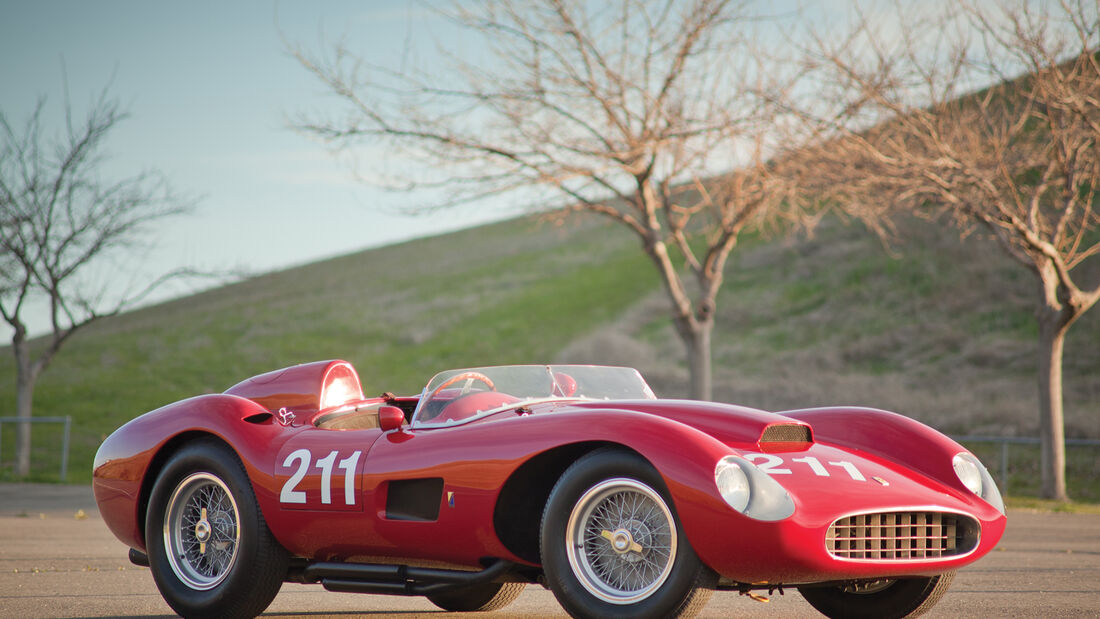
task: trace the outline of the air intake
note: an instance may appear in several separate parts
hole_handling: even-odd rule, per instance
[[[959,514],[935,512],[888,512],[856,515],[838,520],[828,530],[826,537],[826,549],[835,558],[886,562],[941,558],[967,554],[977,546],[980,535],[980,525],[972,518]]]
[[[758,442],[762,444],[765,443],[807,443],[812,442],[812,437],[810,427],[805,425],[797,424],[773,424],[765,428]]]

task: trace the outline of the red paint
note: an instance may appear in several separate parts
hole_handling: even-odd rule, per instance
[[[400,429],[404,425],[405,421],[404,412],[399,407],[393,406],[383,406],[378,409],[381,431],[387,431]]]
[[[995,546],[1005,527],[1004,515],[965,489],[952,471],[951,458],[963,448],[934,430],[901,416],[867,409],[816,409],[776,414],[729,405],[662,400],[553,402],[497,413],[455,426],[417,429],[406,426],[401,408],[379,405],[380,427],[366,430],[325,430],[313,426],[330,392],[344,394],[335,399],[378,405],[381,399],[364,401],[353,369],[346,362],[330,361],[297,366],[244,381],[223,394],[202,396],[172,404],[132,420],[105,440],[95,458],[94,489],[104,521],[122,542],[143,550],[143,498],[158,471],[148,468],[177,440],[196,432],[217,437],[233,448],[243,462],[270,530],[292,554],[316,560],[393,561],[477,567],[485,556],[522,562],[496,535],[493,515],[502,486],[519,466],[546,450],[581,442],[617,444],[640,453],[661,473],[689,541],[702,560],[725,577],[742,582],[795,583],[841,579],[940,573],[972,563]],[[833,559],[824,548],[825,531],[835,519],[860,512],[906,510],[956,511],[979,519],[983,530],[978,550],[961,558],[881,564]],[[734,511],[720,498],[713,479],[716,461],[732,453],[772,468],[773,476],[794,497],[795,515],[779,522],[757,522]],[[437,521],[389,520],[386,509],[389,486],[397,481],[441,477],[445,482]],[[776,423],[809,425],[814,443],[758,443],[765,428]],[[390,402],[411,403],[416,398],[400,398]]]
[[[303,364],[266,373],[243,381],[225,391],[226,394],[235,395],[252,400],[273,413],[283,408],[295,411],[299,414],[315,413],[321,409],[334,407],[355,400],[362,400],[363,396],[357,373],[347,361],[331,360]],[[342,398],[337,394],[346,393]]]

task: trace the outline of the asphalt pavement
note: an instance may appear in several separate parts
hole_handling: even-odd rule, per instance
[[[110,534],[95,508],[90,487],[29,484],[0,484],[0,618],[153,617],[175,616],[158,593],[148,569],[129,564],[126,547]],[[1100,515],[1090,515],[1010,511],[1007,533],[995,551],[959,573],[944,599],[926,616],[942,618],[1038,617],[1100,617]],[[470,614],[444,613],[422,598],[330,593],[315,585],[286,584],[264,616],[288,617],[336,617],[469,618]],[[730,592],[716,593],[703,611],[702,617],[755,617],[781,619],[821,617],[793,590],[764,604]],[[566,616],[550,592],[531,584],[515,603],[503,610],[481,616],[494,618]]]

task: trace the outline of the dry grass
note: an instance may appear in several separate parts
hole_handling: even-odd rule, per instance
[[[666,300],[654,272],[630,235],[593,220],[559,228],[519,220],[360,253],[267,275],[106,321],[76,337],[43,377],[36,395],[36,415],[73,415],[73,467],[87,477],[86,464],[106,434],[137,414],[183,397],[221,390],[250,375],[299,362],[342,357],[356,364],[368,393],[418,391],[433,373],[449,367],[554,361],[604,363],[638,367],[663,397],[683,397],[688,390],[683,348],[670,325]],[[796,241],[748,239],[731,259],[714,339],[716,399],[772,410],[834,404],[857,404],[899,411],[951,433],[1030,435],[1036,426],[1034,328],[1028,299],[1034,283],[999,253],[940,235],[928,224],[911,224],[893,259],[863,230],[828,222],[813,239]],[[1100,438],[1100,310],[1094,310],[1071,329],[1066,358],[1066,426],[1071,436]],[[10,356],[0,359],[0,400],[15,401]]]
[[[959,239],[929,223],[905,221],[902,238],[887,251],[863,230],[831,221],[811,239],[754,244],[741,248],[728,271],[714,342],[715,399],[772,410],[839,404],[863,405],[899,411],[950,433],[1024,436],[1037,434],[1036,336],[1031,307],[1035,283],[1027,272],[1008,260],[990,241]],[[662,396],[683,397],[688,393],[681,345],[666,317],[667,300],[658,290],[601,330],[569,344],[559,355],[560,360],[637,365]],[[1065,357],[1066,424],[1068,436],[1100,438],[1100,311],[1092,311],[1071,329]]]

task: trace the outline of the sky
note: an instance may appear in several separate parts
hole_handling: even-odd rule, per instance
[[[131,267],[148,279],[176,268],[262,273],[512,216],[521,210],[500,200],[422,216],[399,215],[402,206],[423,205],[423,196],[384,192],[356,180],[349,157],[338,157],[324,144],[291,128],[292,118],[340,115],[344,108],[288,51],[288,43],[318,54],[340,39],[357,55],[380,65],[399,66],[408,56],[422,64],[439,62],[441,48],[466,58],[484,52],[420,2],[400,0],[327,0],[319,2],[280,0],[195,0],[188,2],[100,0],[0,0],[0,107],[15,126],[22,125],[40,96],[47,96],[45,127],[61,130],[66,87],[76,119],[82,118],[92,99],[105,88],[131,113],[108,137],[104,178],[122,179],[150,169],[161,172],[178,194],[195,198],[195,213],[162,222],[147,233],[148,251],[134,253]],[[405,165],[376,148],[359,151],[354,171],[368,178],[371,170]],[[851,5],[845,0],[809,2],[821,16],[843,15]],[[774,0],[758,4],[779,15],[794,11],[803,0]],[[211,282],[205,279],[186,288],[166,288],[150,301],[191,293]],[[32,332],[43,333],[48,325],[44,306],[27,316]],[[135,279],[130,276],[114,285],[133,287]],[[7,339],[8,331],[0,324],[0,338]]]
[[[287,52],[287,41],[311,51],[323,51],[325,42],[342,38],[365,58],[398,60],[407,43],[433,51],[437,43],[461,45],[444,21],[416,3],[376,1],[297,2],[258,0],[168,2],[47,0],[35,1],[0,0],[0,107],[17,127],[26,120],[39,96],[47,96],[44,127],[61,130],[65,83],[76,117],[81,119],[91,100],[107,85],[131,115],[114,129],[106,144],[109,157],[103,168],[106,178],[124,178],[152,168],[163,173],[177,193],[197,199],[194,214],[167,220],[149,232],[150,250],[135,256],[145,273],[159,273],[183,266],[209,270],[238,270],[260,273],[506,217],[516,213],[500,206],[414,216],[395,213],[409,197],[372,188],[355,180],[349,162],[334,155],[326,146],[290,127],[293,117],[339,111],[338,101]],[[40,332],[47,326],[44,310],[29,316],[32,330]],[[188,293],[178,288],[165,290],[162,295]]]

